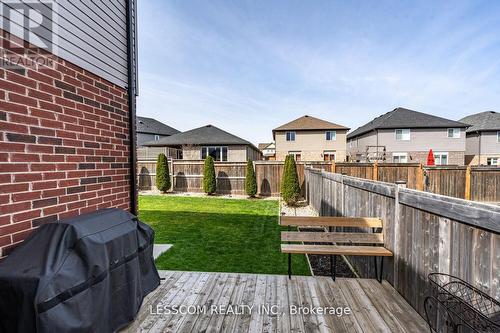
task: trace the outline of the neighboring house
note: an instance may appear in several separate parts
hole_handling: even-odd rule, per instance
[[[289,154],[293,155],[297,161],[328,161],[332,160],[339,161],[345,161],[346,155],[346,133],[350,128],[306,115],[272,130],[275,142],[276,156],[276,160],[281,161]]]
[[[487,111],[468,116],[459,121],[471,125],[466,132],[466,163],[472,165],[495,165],[500,166],[500,113],[492,111]]]
[[[117,0],[112,6],[104,1],[58,1],[54,10],[55,1],[2,1],[0,15],[0,50],[2,54],[2,67],[0,71],[0,157],[0,257],[5,256],[39,226],[62,219],[105,208],[121,208],[137,214],[136,208],[135,133],[136,78],[135,1]]]
[[[164,137],[170,136],[181,132],[171,127],[152,118],[142,117],[138,116],[136,122],[137,144],[138,146],[142,146],[143,143],[151,141],[157,141]]]
[[[399,107],[379,117],[360,127],[347,135],[349,157],[349,161],[373,161],[407,163],[405,162],[415,162],[426,163],[429,151],[433,150],[436,164],[443,165],[449,164],[460,165],[464,164],[466,140],[465,135],[466,124],[459,122],[419,112]]]
[[[163,138],[157,141],[144,142],[144,146],[153,147],[169,147],[182,149],[182,156],[184,160],[203,160],[208,155],[212,156],[216,161],[243,162],[250,160],[261,160],[261,152],[250,142],[236,136],[220,129],[212,125],[207,125],[202,127],[194,129]]]
[[[275,160],[276,158],[276,147],[274,142],[270,142],[272,143],[262,143],[258,144],[258,147],[262,154],[264,160]]]

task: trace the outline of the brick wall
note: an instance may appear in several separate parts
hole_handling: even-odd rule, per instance
[[[56,58],[50,67],[38,65],[34,68],[28,67],[14,70],[0,69],[0,257],[6,255],[34,229],[42,224],[107,207],[117,207],[125,209],[130,208],[129,143],[127,91],[62,59]],[[7,38],[22,46],[21,41],[0,30],[1,36],[0,45],[5,51]],[[48,56],[42,51],[36,51],[42,56]]]

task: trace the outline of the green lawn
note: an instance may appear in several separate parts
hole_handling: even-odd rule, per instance
[[[139,196],[139,216],[142,221],[149,224],[155,231],[155,243],[167,243],[175,245],[157,260],[157,268],[168,270],[237,272],[273,274],[287,274],[287,255],[280,252],[280,234],[281,228],[278,224],[278,202],[273,200],[241,200],[210,197],[184,197],[168,196]],[[305,255],[292,255],[293,273],[297,275],[310,275]]]

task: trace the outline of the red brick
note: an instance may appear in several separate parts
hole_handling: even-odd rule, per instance
[[[40,73],[34,70],[28,69],[27,75],[31,78],[41,82],[43,82],[51,86],[53,85],[54,78],[53,80],[53,78],[46,75]]]
[[[56,168],[54,164],[44,163],[39,163],[41,164],[36,163],[32,163],[30,167],[31,169],[31,171],[55,171]]]
[[[7,236],[1,236],[0,239],[0,247],[1,247],[11,244],[11,236],[9,235],[5,235]]]
[[[34,80],[28,77],[9,71],[7,71],[7,80],[21,85],[21,86],[35,88],[37,87],[37,82]]]
[[[38,102],[36,99],[22,95],[14,93],[9,93],[9,101],[15,103],[22,104],[27,106],[36,107],[38,106]]]
[[[52,111],[59,113],[62,113],[63,108],[62,107],[62,106],[57,104],[43,101],[39,101],[40,107],[42,109]]]
[[[50,102],[53,102],[53,98],[51,94],[46,93],[36,90],[29,89],[28,92],[28,96],[38,99],[43,100]]]
[[[41,216],[41,210],[31,210],[29,211],[15,214],[12,216],[12,220],[14,223],[19,222],[30,220]]]
[[[0,193],[13,193],[17,192],[28,191],[29,189],[29,184],[27,183],[17,183],[13,184],[6,184],[0,185]]]
[[[38,125],[39,121],[38,122],[38,118],[34,117],[27,116],[19,114],[10,114],[9,119],[10,122],[28,125]]]
[[[11,175],[6,173],[1,173],[0,176],[0,184],[9,183],[11,182]]]
[[[38,162],[41,160],[40,159],[38,154],[28,154],[12,153],[11,156],[11,162]]]
[[[33,183],[32,188],[33,186],[33,190],[43,190],[47,189],[56,188],[57,186],[57,182],[55,181],[45,181],[41,182],[37,182]]]
[[[55,130],[51,129],[42,128],[38,127],[30,127],[30,133],[34,135],[53,136],[55,136]]]
[[[26,151],[29,152],[38,153],[49,154],[53,154],[54,152],[54,148],[53,146],[39,145],[27,145],[26,147]]]
[[[4,163],[0,163],[0,170],[2,170],[2,172],[27,172],[28,170],[28,164],[22,164]]]
[[[21,211],[31,209],[31,203],[29,202],[24,202],[20,203],[16,203],[4,205],[0,206],[0,214],[7,214]]]
[[[40,91],[48,93],[55,96],[61,96],[62,94],[62,90],[53,86],[52,84],[50,85],[42,83],[39,83],[39,89]]]
[[[41,198],[41,192],[39,191],[30,191],[32,192],[28,192],[16,193],[12,194],[12,200],[13,202],[17,202],[28,201],[37,199]]]
[[[43,179],[46,180],[61,179],[66,177],[66,173],[64,172],[50,172],[46,173],[43,173]],[[70,175],[67,176],[70,178],[72,178],[68,176]]]
[[[66,189],[62,188],[55,188],[57,189],[44,190],[42,193],[42,198],[43,198],[56,197],[54,196],[60,197],[66,193]]]
[[[48,215],[57,214],[65,211],[66,209],[66,205],[58,205],[60,206],[56,206],[45,208],[43,209],[43,213],[44,215]]]
[[[30,114],[38,118],[44,118],[54,120],[56,119],[56,116],[54,112],[52,111],[48,111],[35,108],[31,108],[30,110]],[[43,127],[43,124],[42,125]]]
[[[27,230],[17,233],[13,234],[12,236],[13,242],[18,242],[23,240],[27,238],[28,237],[30,233],[34,231],[34,229],[27,229]]]
[[[0,110],[1,110],[18,113],[23,114],[28,114],[28,107],[25,105],[17,104],[8,102],[1,100],[0,101]]]
[[[42,157],[42,161],[45,162],[64,162],[65,160],[65,159],[64,155],[43,155]]]
[[[4,90],[11,92],[13,92],[24,95],[25,93],[26,95],[26,88],[22,85],[11,82],[10,81],[0,80],[0,87]]]
[[[9,152],[23,152],[25,148],[25,144],[21,143],[14,143],[8,142],[10,143],[4,142],[0,142],[0,151]]]

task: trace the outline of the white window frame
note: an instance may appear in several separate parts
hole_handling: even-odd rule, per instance
[[[448,165],[449,163],[449,153],[447,152],[434,152],[433,155],[434,153],[435,164],[437,165]],[[444,164],[442,162],[442,156],[446,156],[446,163]],[[439,162],[438,164],[438,160],[439,158]]]
[[[328,141],[336,141],[336,131],[332,130],[328,130],[330,131],[325,131],[325,140]],[[328,139],[328,133],[330,133],[330,139]]]
[[[496,166],[500,166],[500,158],[496,157],[487,157],[487,163],[486,163],[487,165]],[[488,160],[494,160],[497,162],[494,164],[492,163],[488,164]]]
[[[160,136],[157,134],[154,135],[154,140],[157,141],[160,139]]]
[[[392,154],[392,157],[393,163],[408,163],[408,153],[402,152],[396,152]],[[398,162],[395,161],[395,157],[398,157]],[[404,161],[401,161],[401,158],[404,157]]]
[[[460,138],[460,128],[448,128],[447,131],[447,138],[451,138],[455,139],[456,138]],[[452,136],[450,136],[450,132],[451,130],[453,131],[452,134]]]
[[[411,140],[411,132],[409,128],[406,128],[402,129],[395,129],[394,135],[396,141],[407,141]],[[401,139],[398,139],[398,131],[401,131]],[[407,134],[407,138],[406,136]]]
[[[200,157],[203,161],[203,150],[206,150],[205,156],[209,156],[210,147],[211,148],[216,148],[214,149],[220,148],[220,159],[218,160],[214,158],[214,161],[220,161],[224,162],[223,153],[223,149],[225,148],[227,153],[226,156],[226,161],[228,161],[229,157],[229,151],[228,146],[202,146],[200,150]]]
[[[285,132],[285,140],[289,142],[295,141],[296,139],[296,132],[294,131],[289,131]],[[289,136],[290,134],[290,138],[289,140]],[[293,134],[293,139],[292,137]]]
[[[337,160],[336,159],[336,151],[334,150],[326,150],[324,151],[323,152],[323,161],[325,156],[326,155],[330,156],[333,155],[333,161]],[[331,159],[327,160],[330,161],[330,160]]]

